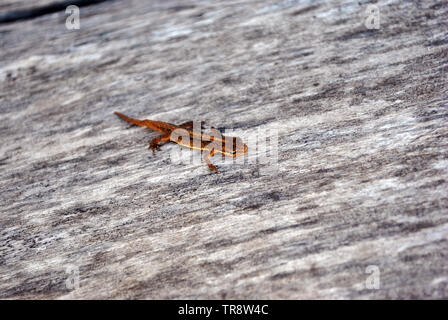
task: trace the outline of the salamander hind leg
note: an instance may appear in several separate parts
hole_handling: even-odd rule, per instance
[[[148,149],[153,151],[154,154],[155,150],[160,150],[160,146],[164,144],[170,140],[170,134],[166,134],[155,138],[152,140],[151,141]]]

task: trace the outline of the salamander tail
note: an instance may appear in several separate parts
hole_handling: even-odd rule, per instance
[[[118,112],[114,112],[115,114],[116,115],[126,121],[139,126],[145,126],[145,121],[134,119],[127,116],[123,114]]]

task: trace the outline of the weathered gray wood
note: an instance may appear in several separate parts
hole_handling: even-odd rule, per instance
[[[0,228],[0,298],[54,299],[121,298],[312,298],[448,298],[448,181],[447,7],[445,1],[378,1],[381,28],[369,30],[365,27],[367,1],[198,1],[159,1],[113,1],[81,9],[81,30],[66,30],[64,12],[0,26],[0,149]],[[252,163],[258,154],[252,146],[247,164],[222,164],[219,175],[209,173],[205,164],[174,164],[169,155],[181,147],[168,144],[153,156],[146,148],[155,134],[130,126],[112,115],[115,110],[137,117],[180,123],[190,120],[203,120],[219,128],[233,128],[244,140],[278,129],[278,165]],[[69,267],[79,268],[79,288],[71,290],[72,279]],[[375,273],[379,270],[379,290],[369,286]]]

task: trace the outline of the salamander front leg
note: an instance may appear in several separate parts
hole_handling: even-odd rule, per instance
[[[209,143],[204,149],[205,153],[204,156],[204,160],[207,164],[210,170],[210,171],[218,173],[218,166],[213,165],[210,160],[210,157],[214,156],[215,149],[214,151],[215,146],[214,143]]]

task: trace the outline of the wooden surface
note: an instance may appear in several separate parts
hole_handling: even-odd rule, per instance
[[[202,298],[299,299],[448,298],[448,89],[448,8],[445,1],[378,1],[380,29],[365,28],[367,1],[188,1],[109,1],[82,8],[80,30],[65,29],[66,12],[47,14],[26,20],[0,24],[0,226],[0,298],[53,299],[157,299]],[[245,163],[230,164],[214,158],[222,172],[212,175],[204,163],[176,163],[171,156],[181,148],[170,144],[154,155],[146,147],[155,134],[127,124],[112,115],[115,110],[137,117],[178,123],[199,119],[221,129],[231,129],[244,140],[278,132],[278,163],[256,163],[260,153],[252,145]],[[29,7],[31,2],[7,0],[1,8],[2,12]]]

